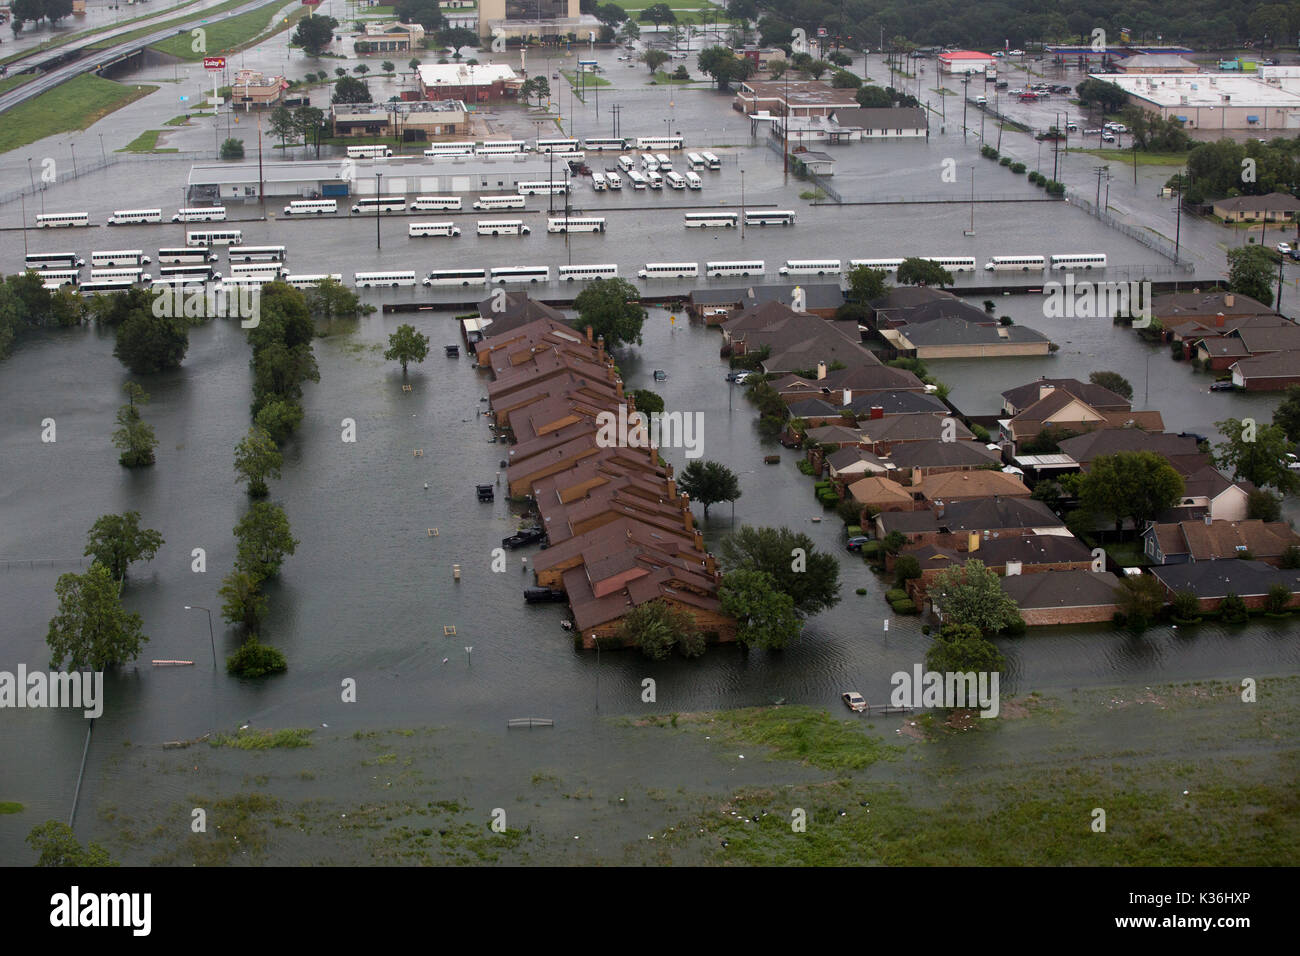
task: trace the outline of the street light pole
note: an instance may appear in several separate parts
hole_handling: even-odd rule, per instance
[[[213,663],[213,669],[216,670],[216,663],[215,644],[212,621],[211,611],[208,607],[187,605],[183,607],[188,611],[193,610],[202,610],[207,613],[210,633],[210,642],[212,651]]]

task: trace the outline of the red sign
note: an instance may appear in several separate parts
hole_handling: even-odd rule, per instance
[[[302,5],[315,6],[319,6],[322,0],[302,0]]]
[[[204,68],[208,70],[223,70],[226,66],[226,57],[205,57],[203,61]]]

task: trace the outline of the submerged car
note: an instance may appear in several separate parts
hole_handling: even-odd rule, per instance
[[[1229,391],[1234,390],[1235,386],[1231,381],[1223,380],[1225,381],[1214,381],[1209,387],[1211,391]]]
[[[848,551],[860,551],[863,545],[872,540],[872,536],[860,535],[849,538],[845,545]]]
[[[841,696],[843,701],[853,712],[863,712],[868,709],[868,705],[865,699],[856,691],[845,692]]]
[[[515,533],[502,539],[502,546],[511,550],[541,541],[546,535],[545,529],[537,527],[527,527],[519,530]]]

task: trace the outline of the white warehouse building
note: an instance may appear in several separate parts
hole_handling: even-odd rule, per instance
[[[1289,77],[1284,74],[1268,75],[1263,67],[1260,78],[1220,73],[1195,73],[1112,75],[1094,74],[1093,79],[1114,83],[1127,93],[1132,104],[1160,117],[1180,119],[1188,131],[1203,130],[1210,132],[1232,130],[1269,131],[1300,130],[1300,77]]]

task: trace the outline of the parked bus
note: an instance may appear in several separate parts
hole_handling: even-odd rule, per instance
[[[687,154],[687,162],[689,170],[699,170],[707,168],[707,164],[703,156],[698,153],[692,152]]]
[[[86,262],[75,253],[67,252],[51,252],[47,253],[33,253],[25,256],[25,265],[27,269],[40,269],[45,267],[70,269],[84,267]]]
[[[520,196],[534,195],[559,194],[567,193],[568,188],[567,181],[531,181],[518,183],[517,190]]]
[[[865,267],[875,271],[895,272],[904,260],[900,258],[888,258],[886,259],[850,259],[849,264],[851,269],[861,267]]]
[[[526,201],[522,195],[513,195],[511,196],[480,196],[473,204],[473,209],[483,211],[509,209],[525,209]]]
[[[458,211],[462,209],[462,199],[458,196],[419,196],[411,203],[410,208],[412,212],[435,211]]]
[[[149,256],[145,255],[142,250],[115,250],[111,251],[94,251],[91,255],[91,268],[110,268],[116,266],[137,266],[147,264],[151,261]]]
[[[215,271],[214,267],[209,263],[197,263],[185,265],[164,265],[159,267],[159,281],[170,282],[204,281],[221,278],[221,274]]]
[[[522,283],[546,283],[550,281],[550,268],[546,266],[521,266],[517,267],[500,267],[491,269],[490,280],[493,284]]]
[[[664,181],[663,176],[654,170],[648,170],[646,173],[647,186],[651,189],[658,190],[662,189]]]
[[[650,153],[643,153],[640,157],[640,162],[644,172],[657,171],[659,167],[658,161],[654,154]]]
[[[688,188],[692,190],[698,190],[702,189],[702,181],[698,174],[692,171],[688,171],[683,174]]]
[[[620,168],[625,172],[631,172],[637,164],[631,155],[620,155],[617,162]]]
[[[86,227],[89,225],[89,212],[74,212],[72,213],[60,213],[40,214],[35,217],[36,228]]]
[[[680,174],[674,171],[670,171],[665,174],[665,180],[670,187],[676,190],[685,190],[687,186],[687,180]]]
[[[621,190],[622,186],[622,179],[618,173],[610,171],[606,171],[605,175],[610,190]]]
[[[151,278],[150,274],[145,273],[139,267],[135,268],[105,269],[91,269],[90,276],[91,281],[113,281],[117,280],[134,282],[148,282]]]
[[[739,222],[739,214],[735,212],[719,212],[708,212],[686,213],[684,217],[684,225],[689,228],[717,227],[722,228],[736,228]]]
[[[258,276],[265,277],[266,281],[272,281],[287,273],[287,267],[278,262],[260,262],[256,263],[231,263],[229,276],[232,278],[246,276]]]
[[[579,147],[579,140],[570,138],[564,138],[542,139],[538,138],[536,142],[536,152],[543,154],[554,152],[569,152],[576,151]]]
[[[643,190],[647,188],[648,179],[640,172],[634,169],[627,171],[627,175],[631,183],[634,190]]]
[[[414,271],[387,271],[385,272],[359,272],[354,274],[354,281],[357,288],[416,286],[417,280]]]
[[[785,226],[792,225],[795,221],[795,212],[787,210],[754,210],[745,212],[745,225],[757,225],[763,227],[770,225],[778,225]]]
[[[131,279],[103,279],[84,282],[77,288],[82,295],[91,295],[97,293],[109,293],[129,290],[135,287],[136,283]]]
[[[628,142],[622,138],[612,138],[588,137],[583,140],[583,148],[590,151],[621,151],[627,148]]]
[[[705,151],[702,155],[708,169],[712,171],[721,170],[721,161],[715,154]]]
[[[475,155],[498,155],[521,154],[528,152],[528,147],[525,142],[519,141],[507,140],[503,141],[486,141],[475,147]]]
[[[548,218],[548,232],[553,233],[580,232],[605,232],[606,220],[602,217],[587,217],[579,218],[572,217],[568,218]]]
[[[761,260],[752,260],[750,261],[712,261],[706,263],[706,277],[740,276],[763,275],[765,271],[765,262]]]
[[[373,159],[390,157],[394,154],[390,146],[379,145],[359,145],[346,147],[347,157],[351,159],[363,159],[368,158]]]
[[[592,185],[593,191],[606,191],[608,187],[608,182],[606,176],[603,172],[593,172],[592,177]]]
[[[487,220],[477,222],[477,234],[481,236],[514,235],[528,235],[532,230],[520,220]]]
[[[684,140],[682,136],[652,136],[636,138],[635,145],[637,149],[643,150],[647,149],[658,150],[679,150],[683,148]]]
[[[158,262],[176,264],[217,262],[219,257],[214,250],[201,246],[192,248],[182,247],[160,248],[158,255]]]
[[[487,285],[487,274],[486,269],[463,269],[433,270],[423,281],[424,286],[458,286],[467,287],[473,285]]]
[[[455,237],[461,235],[461,228],[449,220],[442,222],[412,223],[408,225],[408,237]]]
[[[342,283],[342,274],[290,274],[282,276],[282,281],[296,288],[304,289],[313,287],[328,279]]]
[[[162,209],[138,209],[136,210],[117,210],[106,221],[108,226],[134,224],[162,223]]]
[[[447,142],[443,143],[433,143],[422,152],[427,157],[454,156],[472,156],[475,152],[475,144],[471,142]]]
[[[230,245],[242,243],[243,239],[242,230],[235,229],[221,230],[187,231],[186,236],[187,246],[194,247],[220,245]]]
[[[229,261],[234,262],[283,262],[286,257],[286,246],[233,246],[228,249]]]
[[[56,289],[64,285],[78,285],[80,278],[80,271],[75,269],[38,270],[38,274],[45,289]]]
[[[1107,267],[1107,258],[1105,254],[1067,254],[1063,255],[1051,255],[1050,260],[1050,269],[1072,269],[1076,268],[1091,269],[1096,268],[1103,269]]]
[[[976,261],[974,257],[927,257],[920,258],[938,264],[950,272],[974,272],[976,268]]]
[[[558,267],[558,279],[566,282],[579,281],[588,281],[597,279],[614,278],[618,277],[618,268],[616,264],[599,264],[595,265],[562,265]]]
[[[840,274],[842,267],[841,259],[827,260],[789,260],[779,270],[780,275],[815,275]]]
[[[984,269],[990,271],[1043,271],[1047,265],[1044,256],[996,256],[984,265]]]
[[[212,207],[196,207],[182,208],[170,218],[173,223],[181,222],[218,221],[227,221],[227,211],[224,206],[214,206]]]
[[[404,212],[406,208],[405,196],[380,196],[359,199],[352,207],[352,213],[357,214],[383,212]]]
[[[571,169],[573,163],[580,163],[585,160],[585,153],[581,151],[557,151],[552,153],[557,161],[563,161],[570,164]]]
[[[292,201],[285,207],[283,212],[284,216],[301,215],[313,215],[336,214],[338,210],[337,200],[298,200]]]
[[[638,270],[637,277],[644,279],[673,278],[691,278],[698,277],[699,273],[698,262],[677,262],[675,263],[647,263],[644,269]]]
[[[669,157],[663,153],[656,153],[655,156],[659,169],[666,172],[673,169],[672,163]]]

